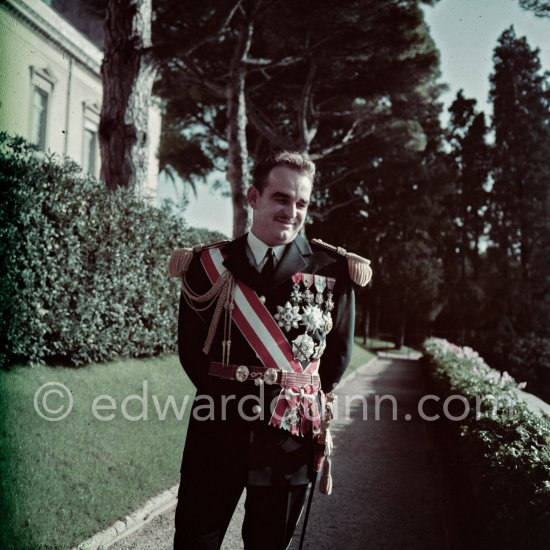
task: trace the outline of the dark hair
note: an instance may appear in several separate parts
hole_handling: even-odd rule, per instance
[[[282,150],[268,155],[257,163],[252,170],[252,183],[261,193],[266,185],[268,176],[272,169],[280,166],[284,166],[296,171],[310,178],[313,184],[315,173],[315,165],[311,160],[301,153]]]

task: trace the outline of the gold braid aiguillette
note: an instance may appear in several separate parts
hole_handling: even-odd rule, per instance
[[[360,286],[366,286],[370,281],[372,277],[372,271],[369,260],[351,252],[347,252],[344,248],[331,245],[319,239],[312,239],[312,242],[340,255],[346,258],[347,261],[350,278],[354,283]]]
[[[209,353],[223,310],[225,314],[224,327],[223,356],[225,361],[229,363],[230,343],[230,327],[233,308],[232,303],[233,277],[230,272],[224,273],[205,294],[200,295],[193,291],[186,280],[186,273],[195,254],[201,252],[205,249],[224,244],[230,241],[222,241],[211,245],[199,245],[192,248],[184,248],[173,251],[169,259],[168,272],[170,277],[181,277],[183,297],[190,308],[198,313],[207,310],[216,300],[216,304],[203,349],[204,354]]]

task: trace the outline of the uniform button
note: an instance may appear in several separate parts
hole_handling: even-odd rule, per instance
[[[253,406],[252,410],[254,414],[259,414],[261,411],[262,410],[260,406],[258,405],[254,405],[254,408]]]
[[[259,297],[260,301],[263,303],[267,302],[266,301],[265,295],[264,297],[263,295]]]

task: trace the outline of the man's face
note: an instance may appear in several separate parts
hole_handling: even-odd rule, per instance
[[[266,184],[262,192],[252,185],[249,189],[247,194],[249,202],[253,210],[252,233],[267,245],[272,246],[286,244],[294,240],[304,223],[306,216],[312,189],[312,183],[309,177],[285,166],[280,166],[272,169],[268,176]]]

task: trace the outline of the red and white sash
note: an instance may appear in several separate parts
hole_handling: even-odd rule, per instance
[[[266,368],[273,368],[278,370],[308,374],[318,374],[319,358],[311,362],[304,369],[298,360],[294,358],[290,343],[269,311],[253,290],[241,281],[235,280],[233,301],[234,299],[233,319],[240,331]],[[310,388],[291,387],[282,389],[270,421],[272,425],[287,429],[294,433],[305,433],[309,424],[307,420],[312,420],[314,434],[318,431],[320,422],[317,392]],[[219,248],[212,248],[202,251],[201,262],[213,285],[227,269],[223,264],[224,258]],[[289,414],[293,411],[300,416],[300,422],[291,422]]]

